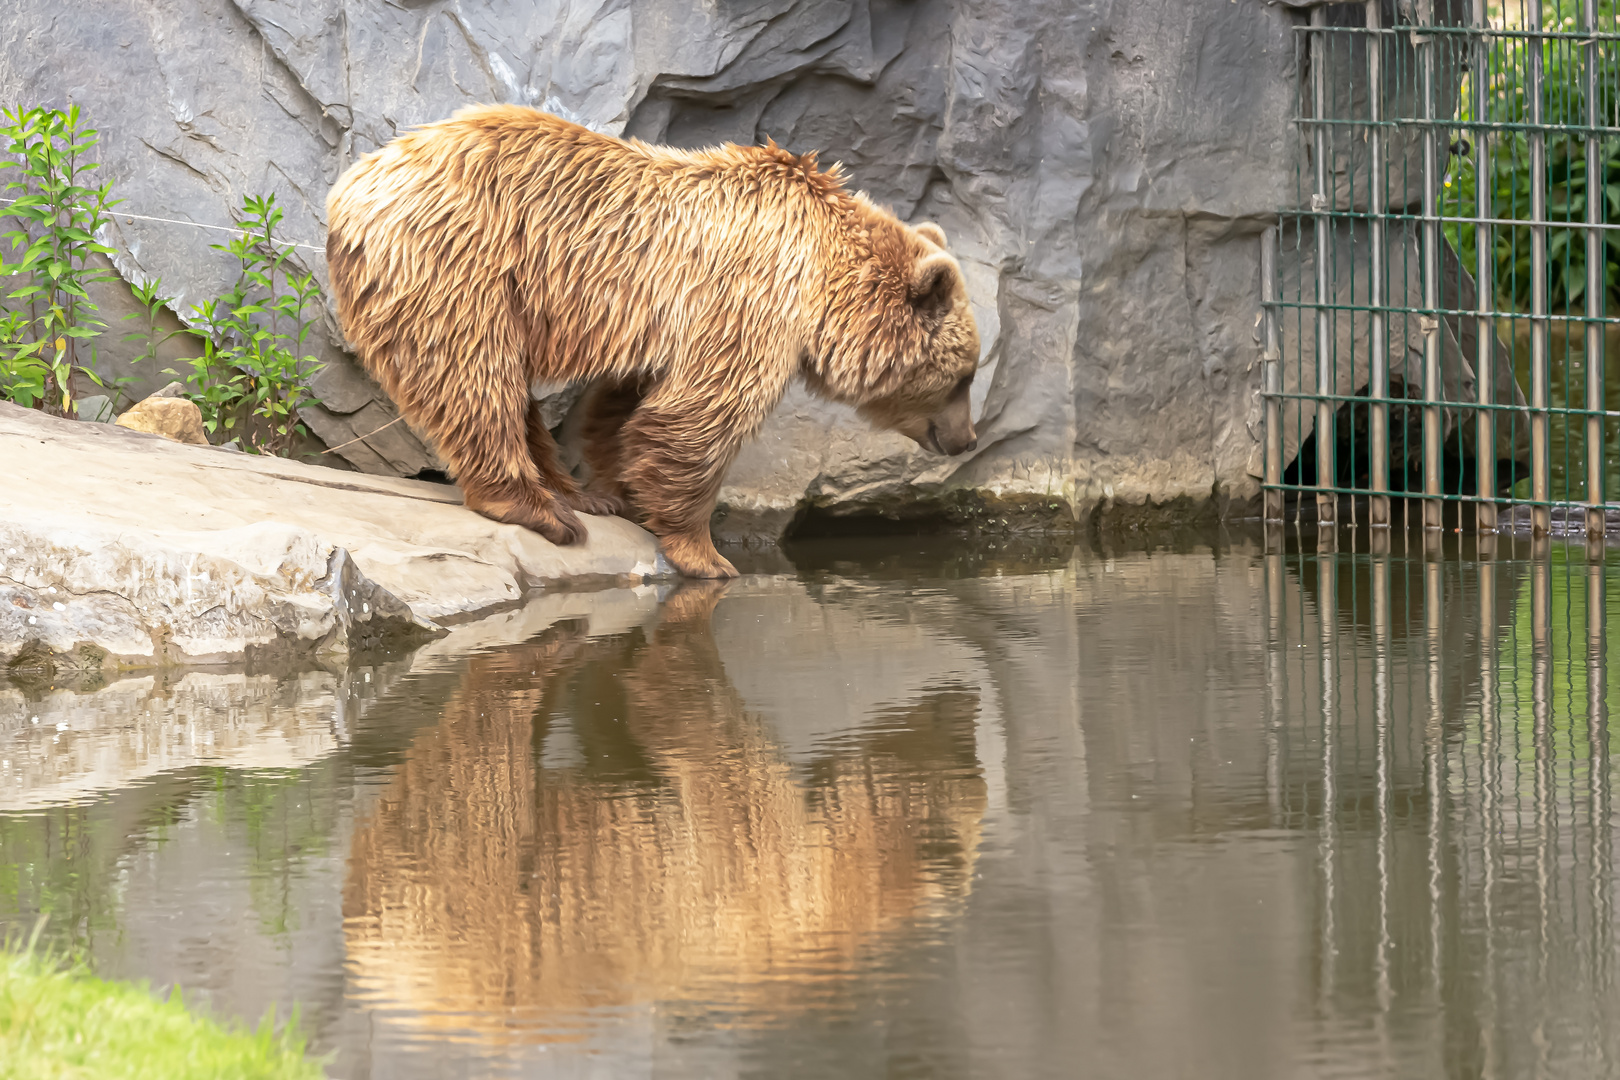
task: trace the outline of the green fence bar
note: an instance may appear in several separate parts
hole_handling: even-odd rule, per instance
[[[1586,529],[1588,537],[1602,537],[1606,530],[1605,498],[1603,469],[1604,429],[1603,418],[1590,413],[1604,409],[1604,339],[1602,323],[1589,321],[1585,328],[1586,404],[1589,414],[1586,423],[1586,466],[1587,502]],[[1586,201],[1586,309],[1590,319],[1601,319],[1605,288],[1603,238],[1598,226],[1602,223],[1604,200],[1601,138],[1594,135],[1586,139],[1586,174],[1588,195]],[[1584,44],[1588,124],[1595,127],[1600,118],[1599,53],[1595,38]],[[1583,27],[1590,32],[1597,32],[1596,0],[1583,0]],[[1594,197],[1594,182],[1599,183]]]
[[[1531,127],[1529,131],[1532,301],[1531,322],[1531,391],[1530,396],[1531,478],[1533,535],[1542,536],[1550,534],[1550,448],[1549,441],[1550,359],[1547,282],[1546,169],[1544,117],[1544,79],[1542,43],[1538,37],[1527,41],[1527,63],[1530,85],[1528,99]],[[1523,8],[1528,30],[1542,30],[1542,0],[1526,0]]]
[[[1331,259],[1329,211],[1332,207],[1329,175],[1327,126],[1318,123],[1314,129],[1314,154],[1315,188],[1311,201],[1313,210],[1318,211],[1315,221],[1315,239],[1316,299],[1320,305],[1330,296],[1329,263]],[[1315,423],[1317,466],[1317,516],[1322,535],[1330,535],[1336,524],[1337,505],[1333,407],[1328,401],[1319,401]],[[1325,394],[1335,385],[1331,314],[1326,308],[1318,307],[1316,322],[1317,391]],[[1317,119],[1326,118],[1327,37],[1316,33],[1311,39],[1314,114]],[[1325,8],[1318,6],[1311,12],[1311,26],[1319,28],[1325,25]]]
[[[1373,32],[1367,36],[1369,124],[1369,176],[1368,185],[1370,281],[1369,394],[1375,401],[1370,407],[1368,448],[1370,469],[1369,525],[1376,528],[1390,525],[1388,424],[1390,411],[1386,402],[1389,390],[1387,317],[1383,309],[1386,302],[1385,233],[1386,194],[1384,188],[1384,134],[1381,126],[1384,93],[1382,37]],[[1365,6],[1367,28],[1376,32],[1380,26],[1382,0],[1368,0]]]
[[[1476,361],[1477,401],[1482,405],[1494,405],[1496,372],[1493,275],[1494,233],[1490,223],[1476,224],[1476,255],[1475,280],[1478,314],[1476,325]],[[1497,507],[1491,497],[1496,493],[1496,419],[1493,409],[1481,408],[1475,413],[1475,448],[1476,490],[1480,498],[1475,516],[1478,531],[1489,534],[1497,529]],[[1484,34],[1489,28],[1485,0],[1474,0],[1473,24],[1481,33],[1473,42],[1471,75],[1475,117],[1488,116],[1490,91],[1490,45]],[[1492,194],[1489,135],[1484,132],[1474,132],[1476,214],[1481,220],[1492,216]]]
[[[1280,227],[1272,226],[1263,231],[1261,242],[1262,315],[1264,348],[1262,359],[1266,439],[1264,453],[1264,519],[1268,522],[1282,522],[1285,518],[1285,493],[1281,488],[1283,464],[1282,421],[1282,390],[1281,349],[1277,303],[1279,296],[1277,257]]]
[[[1423,341],[1423,447],[1422,470],[1424,490],[1423,523],[1426,529],[1440,529],[1443,521],[1441,454],[1443,386],[1440,365],[1439,283],[1439,228],[1437,198],[1439,179],[1437,128],[1431,123],[1423,128],[1421,184],[1423,213],[1421,241],[1423,305],[1428,311],[1419,318]],[[1438,43],[1433,35],[1413,33],[1412,39],[1419,55],[1423,119],[1435,120],[1434,66]]]

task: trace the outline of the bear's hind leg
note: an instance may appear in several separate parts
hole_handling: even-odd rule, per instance
[[[587,397],[583,436],[583,455],[591,472],[586,491],[617,501],[622,514],[629,505],[630,493],[623,479],[624,462],[622,444],[623,428],[643,399],[644,389],[639,379],[623,380],[606,379],[592,386]]]
[[[529,453],[539,473],[541,485],[546,488],[557,498],[577,512],[605,516],[613,516],[621,512],[624,504],[622,500],[600,492],[581,492],[574,480],[560,465],[555,441],[544,423],[538,402],[530,402],[526,419],[526,439]]]

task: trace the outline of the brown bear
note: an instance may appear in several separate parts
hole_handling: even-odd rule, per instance
[[[691,577],[730,577],[737,572],[715,550],[707,527],[725,470],[798,375],[819,395],[855,406],[876,425],[906,434],[931,451],[955,455],[976,446],[968,399],[980,345],[960,269],[936,225],[908,226],[845,186],[843,173],[771,145],[685,151],[612,138],[528,107],[473,107],[402,136],[349,168],[328,195],[328,260],[340,320],[363,363],[413,424],[432,438],[474,510],[569,545],[586,534],[576,512],[610,514],[634,504],[674,568]],[[529,392],[531,383],[591,381],[583,450],[592,475],[583,493],[564,470]]]

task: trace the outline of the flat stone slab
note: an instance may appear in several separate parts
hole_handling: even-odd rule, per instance
[[[344,472],[298,462],[177,443],[109,425],[59,419],[0,402],[0,664],[122,668],[240,661],[269,652],[340,654],[395,638],[440,634],[440,623],[515,602],[532,589],[563,583],[618,584],[656,576],[660,562],[654,537],[622,518],[586,517],[588,541],[565,549],[524,528],[493,522],[462,507],[460,491],[447,485]]]

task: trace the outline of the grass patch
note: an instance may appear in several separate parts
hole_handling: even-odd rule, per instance
[[[30,951],[0,950],[0,1076],[17,1080],[72,1080],[108,1077],[175,1080],[227,1077],[284,1080],[312,1080],[325,1076],[322,1068],[304,1057],[304,1042],[291,1023],[279,1034],[268,1015],[255,1031],[235,1030],[189,1012],[177,991],[165,1002],[143,986],[99,979],[81,964],[56,964]]]

